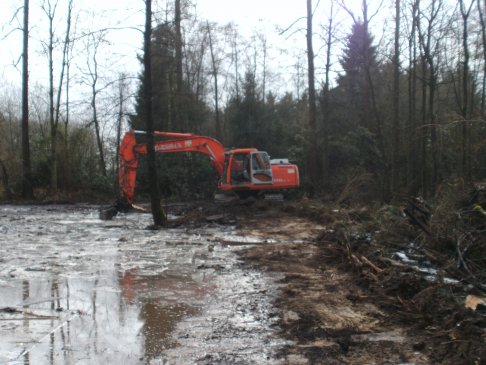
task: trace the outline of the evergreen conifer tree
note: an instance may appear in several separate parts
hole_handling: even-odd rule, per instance
[[[376,48],[373,44],[373,38],[366,28],[363,22],[357,22],[353,24],[351,32],[348,36],[346,42],[346,46],[340,61],[344,74],[340,75],[338,79],[338,84],[343,90],[348,103],[353,108],[349,108],[350,117],[353,118],[355,123],[368,129],[376,133],[373,121],[372,92],[371,78],[373,73],[375,73],[377,68],[376,53]]]

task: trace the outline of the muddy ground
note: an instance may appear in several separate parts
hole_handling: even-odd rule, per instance
[[[463,307],[466,294],[480,294],[467,283],[447,275],[410,245],[409,234],[413,236],[413,229],[400,214],[394,214],[388,225],[377,225],[369,209],[334,208],[303,201],[288,203],[249,200],[243,202],[175,204],[168,207],[170,218],[168,228],[149,230],[150,214],[120,214],[111,221],[99,221],[96,206],[0,206],[0,228],[3,236],[0,264],[0,364],[93,364],[106,363],[150,364],[486,364],[485,317],[480,305],[475,311]],[[404,242],[396,246],[397,235]],[[392,241],[388,231],[396,233]]]
[[[281,214],[270,214],[275,217],[271,225],[258,219],[245,219],[243,226],[248,227],[259,226],[260,231],[272,232],[283,239],[297,235],[309,235],[303,242],[290,244],[283,242],[244,250],[240,253],[247,261],[265,270],[284,273],[282,292],[274,304],[279,308],[281,335],[294,341],[279,353],[290,364],[486,364],[486,306],[478,306],[475,311],[464,307],[467,294],[475,293],[484,301],[484,285],[478,289],[460,277],[454,278],[442,269],[450,258],[442,257],[440,261],[430,252],[406,241],[417,234],[417,229],[409,223],[405,215],[394,209],[381,215],[382,222],[376,222],[377,215],[370,212],[368,208],[332,208],[309,202],[279,207]],[[295,221],[296,217],[305,217],[306,221]],[[431,261],[430,256],[435,257],[435,266]],[[297,222],[295,226],[288,224],[292,221]]]
[[[186,216],[191,223],[218,218],[222,223],[237,222],[238,231],[266,240],[268,244],[242,249],[239,254],[247,264],[264,271],[284,275],[277,281],[280,291],[273,303],[278,310],[279,336],[292,341],[280,349],[277,357],[284,364],[486,364],[486,308],[484,304],[485,283],[479,287],[464,279],[464,272],[449,269],[454,257],[419,247],[415,240],[420,232],[400,209],[391,207],[372,212],[368,207],[350,208],[334,207],[311,201],[302,201],[290,203],[251,201],[216,207],[209,205]],[[467,295],[484,302],[473,310],[465,307]]]

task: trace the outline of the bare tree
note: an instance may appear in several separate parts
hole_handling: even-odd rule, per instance
[[[89,84],[91,91],[91,98],[90,103],[92,115],[90,123],[94,128],[97,142],[99,158],[99,164],[100,170],[103,176],[106,176],[106,166],[103,143],[102,133],[99,116],[97,103],[98,95],[108,85],[100,86],[99,83],[100,79],[99,70],[98,53],[102,46],[106,43],[105,36],[106,32],[104,31],[94,33],[88,33],[87,38],[86,50],[87,58],[86,62],[87,68],[87,83]]]
[[[260,40],[262,48],[263,58],[262,63],[263,61],[262,68],[262,101],[265,102],[266,94],[266,87],[268,74],[267,67],[267,58],[268,50],[267,39],[265,34],[260,33],[256,35],[259,40]]]
[[[234,65],[235,88],[235,94],[238,101],[240,96],[239,89],[239,56],[238,33],[234,26],[231,27],[232,33],[231,40],[232,58],[232,62]]]
[[[49,96],[49,117],[50,139],[51,178],[51,188],[56,191],[58,187],[58,128],[60,119],[61,105],[61,100],[65,74],[68,61],[68,55],[71,48],[71,28],[73,4],[73,0],[69,0],[66,18],[66,32],[64,37],[61,66],[60,65],[59,81],[56,98],[54,98],[55,89],[54,86],[54,49],[56,41],[56,37],[54,29],[54,23],[58,5],[58,1],[44,0],[41,8],[47,17],[49,26],[48,41],[43,44],[48,58]]]
[[[395,35],[394,39],[393,76],[393,119],[392,132],[393,138],[392,161],[392,192],[395,193],[398,191],[399,183],[399,171],[398,160],[400,140],[399,126],[400,118],[400,110],[399,106],[400,94],[400,39],[400,0],[395,0]]]
[[[333,38],[335,29],[335,0],[331,0],[330,11],[327,21],[326,38],[325,42],[326,44],[325,78],[322,98],[323,130],[323,171],[324,183],[327,184],[329,175],[329,136],[330,130],[329,126],[330,122],[329,117],[330,95],[330,72],[331,66]]]
[[[210,53],[211,57],[212,73],[214,84],[215,115],[216,139],[221,140],[222,138],[222,134],[220,117],[219,104],[218,81],[219,63],[216,59],[215,52],[213,44],[213,38],[211,28],[209,22],[207,22],[207,32],[209,41]]]
[[[183,54],[182,56],[183,43],[181,25],[181,0],[175,0],[175,51],[176,73],[176,104],[175,115],[177,128],[178,128],[182,131],[186,131],[187,125],[184,110],[184,99],[185,94],[183,82]]]
[[[317,143],[317,112],[316,103],[315,80],[314,58],[313,43],[313,15],[312,0],[307,0],[307,31],[306,35],[307,41],[308,80],[309,108],[309,138],[310,146],[307,158],[307,162],[310,176],[312,193],[316,193],[319,186],[319,157]]]
[[[416,195],[418,186],[416,177],[418,169],[418,160],[419,153],[417,147],[417,122],[416,118],[417,80],[417,27],[419,3],[420,0],[413,0],[409,3],[411,14],[411,19],[410,32],[408,41],[409,59],[408,88],[408,110],[407,133],[407,184],[409,193]]]
[[[61,68],[57,93],[55,111],[55,118],[54,122],[56,130],[59,124],[60,118],[62,93],[64,81],[64,75],[68,72],[69,54],[72,49],[71,40],[71,28],[73,4],[73,0],[68,0],[68,10],[66,18],[66,29],[64,43],[63,42],[62,59]],[[65,125],[64,148],[64,166],[68,166],[67,129],[67,122],[69,117],[66,114],[65,119]],[[66,82],[66,105],[69,105],[69,93],[68,88],[70,83]],[[66,179],[66,174],[64,170],[64,183]],[[69,108],[65,111],[69,114]],[[64,184],[64,188],[67,186]]]
[[[61,98],[63,86],[64,77],[66,68],[68,63],[68,58],[70,49],[71,35],[71,25],[73,5],[73,0],[69,0],[68,5],[68,10],[66,18],[66,29],[65,38],[63,46],[62,57],[61,70],[59,80],[59,84],[57,92],[56,104],[55,111],[55,123],[57,127],[60,117],[60,112]]]
[[[194,28],[194,32],[190,35],[191,39],[187,42],[184,43],[184,51],[185,57],[184,57],[186,68],[187,85],[192,92],[197,106],[201,102],[202,102],[206,87],[207,82],[206,75],[205,54],[206,55],[208,39],[207,28],[207,23],[199,23],[195,21],[190,28]],[[196,45],[192,47],[188,46],[189,44]]]
[[[29,199],[33,198],[33,190],[31,178],[30,146],[29,141],[29,104],[28,95],[29,91],[28,76],[28,56],[29,48],[28,44],[29,38],[29,0],[24,0],[24,13],[23,36],[23,57],[22,88],[22,195],[24,199]],[[9,191],[8,186],[8,180],[5,167],[2,162],[2,167],[5,181],[7,182],[7,192]]]
[[[481,115],[484,120],[486,118],[485,113],[485,109],[486,87],[486,27],[485,23],[484,14],[481,4],[481,0],[477,0],[477,5],[480,22],[481,30],[482,43],[483,55],[483,75],[481,93]],[[485,9],[486,7],[486,1],[485,3]]]
[[[68,159],[69,151],[69,132],[68,128],[70,120],[70,77],[71,65],[73,57],[74,41],[75,36],[71,36],[71,16],[73,5],[71,0],[70,0],[69,7],[69,15],[67,18],[67,22],[68,22],[63,52],[63,59],[64,59],[66,79],[65,84],[65,104],[64,127],[64,133],[63,137],[64,145],[64,166],[63,170],[64,176],[63,180],[65,188],[68,188],[70,184],[69,179],[71,167]],[[58,87],[62,88],[62,83],[60,83]],[[58,105],[58,110],[60,110],[60,102]]]
[[[116,130],[116,152],[118,152],[114,155],[118,157],[119,146],[120,148],[121,135],[123,127],[123,123],[125,112],[125,100],[126,96],[125,96],[127,85],[126,83],[127,79],[127,74],[121,73],[118,79],[118,110]],[[119,168],[118,160],[114,160],[114,164],[116,167],[116,172],[115,176],[118,176]],[[117,180],[114,186],[118,187]]]
[[[297,99],[300,100],[302,95],[302,89],[305,88],[305,76],[304,74],[305,72],[302,59],[299,55],[293,67],[295,68],[295,91]]]
[[[461,16],[463,21],[463,35],[462,39],[463,43],[463,50],[464,58],[463,62],[462,99],[461,112],[463,121],[462,122],[462,169],[463,177],[470,181],[471,179],[471,156],[470,151],[469,121],[471,112],[469,106],[469,96],[470,88],[469,90],[470,77],[469,62],[470,56],[468,40],[468,21],[472,8],[474,4],[474,0],[472,0],[467,8],[463,0],[459,0]]]
[[[439,170],[438,161],[437,131],[436,120],[435,102],[437,87],[437,67],[435,58],[439,47],[439,39],[437,27],[438,17],[443,6],[443,0],[431,0],[427,15],[424,9],[419,9],[419,13],[426,22],[426,29],[422,29],[422,22],[418,20],[418,33],[422,56],[422,83],[423,87],[422,94],[422,110],[423,120],[425,124],[423,131],[429,131],[430,139],[430,149],[432,160],[432,167],[430,173],[430,178],[427,178],[428,169],[426,165],[427,153],[427,134],[423,135],[422,148],[422,185],[425,195],[429,194],[435,189],[438,179],[438,174]]]
[[[54,44],[54,21],[58,3],[57,0],[53,3],[49,0],[44,0],[42,7],[43,10],[48,19],[49,29],[47,45],[46,43],[45,45],[48,61],[49,92],[49,117],[50,139],[51,174],[51,187],[53,190],[57,190],[58,184],[57,137],[57,127],[55,119],[54,94],[54,62],[53,58]]]

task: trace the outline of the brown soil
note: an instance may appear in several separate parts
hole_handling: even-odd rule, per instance
[[[283,364],[414,364],[477,365],[486,364],[486,315],[483,305],[475,311],[465,308],[464,303],[468,293],[485,297],[483,292],[462,278],[453,284],[443,279],[443,275],[452,278],[457,271],[449,270],[453,258],[443,253],[418,247],[413,249],[420,253],[418,261],[432,262],[438,271],[434,279],[430,279],[430,273],[421,272],[411,264],[399,260],[395,253],[406,248],[420,233],[396,207],[386,207],[373,211],[369,207],[353,208],[333,207],[310,201],[283,203],[260,201],[238,201],[224,204],[196,204],[192,206],[170,207],[172,214],[184,213],[174,225],[236,224],[242,234],[263,237],[269,243],[242,250],[240,255],[248,265],[284,275],[279,284],[282,291],[275,304],[279,312],[281,336],[292,341],[280,353]]]
[[[462,285],[445,283],[438,279],[432,282],[426,275],[395,259],[391,253],[396,249],[387,243],[391,236],[401,235],[405,243],[412,227],[399,219],[381,232],[374,232],[372,239],[364,230],[377,227],[369,225],[370,213],[365,209],[331,209],[301,202],[297,204],[267,205],[260,203],[248,209],[230,209],[243,232],[271,238],[270,244],[256,246],[241,252],[242,257],[249,263],[263,270],[282,273],[281,294],[275,304],[279,311],[282,336],[294,342],[280,353],[284,363],[291,364],[486,364],[486,318],[484,313],[464,308],[464,299],[468,292]]]

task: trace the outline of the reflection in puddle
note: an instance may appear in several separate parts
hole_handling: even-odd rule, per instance
[[[157,301],[148,299],[143,301],[141,306],[140,317],[144,323],[141,331],[145,340],[144,349],[145,347],[145,359],[149,361],[161,355],[165,349],[174,347],[178,344],[170,336],[178,322],[188,315],[194,312],[187,305],[178,303],[173,305],[165,306],[161,306]]]
[[[0,245],[0,364],[184,364],[197,362],[208,363],[273,363],[268,360],[283,343],[274,339],[271,327],[276,320],[269,317],[272,295],[268,289],[271,278],[242,266],[234,252],[240,248],[221,244],[223,240],[255,241],[245,237],[235,237],[232,228],[212,226],[207,229],[150,231],[143,229],[152,222],[149,214],[119,215],[113,222],[99,221],[96,207],[82,206],[28,207],[0,206],[0,226],[2,230],[2,241]]]

